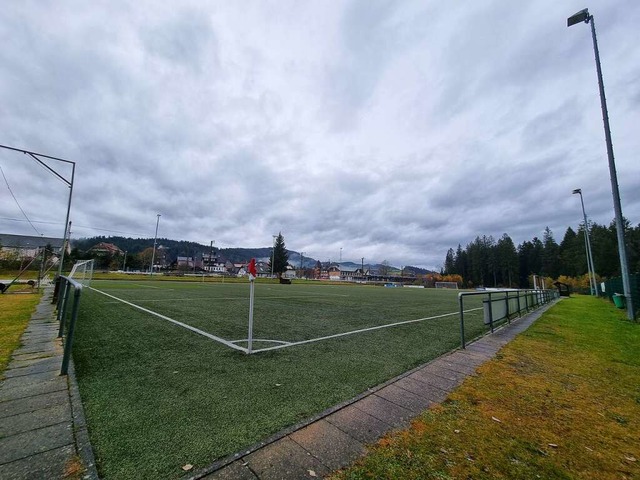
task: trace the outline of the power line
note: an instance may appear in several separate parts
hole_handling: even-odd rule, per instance
[[[115,230],[100,228],[91,226],[75,225],[74,223],[74,228],[78,228],[116,233],[138,236],[139,237],[148,237],[148,235],[134,232],[127,232]],[[35,221],[35,220],[31,223],[54,225],[64,225],[60,222],[42,221]],[[5,220],[19,222],[24,222],[28,220],[26,220],[17,218],[1,217],[0,216],[0,220]]]
[[[2,175],[5,181],[7,187],[9,191],[15,202],[27,221],[38,235],[43,235],[42,233],[38,231],[20,205],[11,188],[1,166],[0,167],[0,173],[2,173]]]
[[[43,221],[39,221],[33,220],[32,223],[40,224],[61,225],[63,224],[60,222]],[[25,222],[27,220],[22,219],[6,217],[0,217],[0,220],[5,220],[21,222]]]

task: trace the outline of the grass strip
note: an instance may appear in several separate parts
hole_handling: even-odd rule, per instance
[[[41,294],[5,294],[0,297],[0,374],[2,374],[9,362],[12,353],[20,344],[20,338],[26,327],[35,309],[41,298]]]
[[[640,358],[637,347],[640,343],[640,325],[626,321],[624,314],[607,302],[590,297],[572,297],[554,306],[534,325],[501,351],[495,359],[480,368],[478,376],[470,378],[443,403],[427,411],[406,430],[388,435],[371,448],[370,454],[349,468],[335,474],[333,480],[384,478],[421,479],[594,479],[613,479],[640,478]]]

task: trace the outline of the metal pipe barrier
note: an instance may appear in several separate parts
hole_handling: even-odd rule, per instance
[[[67,375],[71,352],[80,299],[82,293],[83,285],[70,278],[63,276],[59,277],[59,289],[57,303],[57,319],[59,323],[58,338],[64,338],[64,347],[63,358],[60,375]],[[74,290],[72,303],[69,299],[72,288]],[[67,318],[70,309],[72,310],[67,323]],[[66,326],[66,336],[64,335],[65,331]]]
[[[458,294],[459,304],[461,348],[465,350],[466,346],[464,317],[465,309],[465,298],[475,296],[483,296],[487,298],[483,300],[483,308],[484,322],[489,328],[491,333],[494,333],[495,323],[505,320],[508,324],[514,316],[520,317],[524,313],[534,310],[550,302],[559,297],[558,290],[510,289],[506,290],[500,290],[469,292],[462,292]]]

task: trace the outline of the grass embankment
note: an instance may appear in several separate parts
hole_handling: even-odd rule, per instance
[[[20,338],[26,327],[32,314],[40,300],[41,295],[23,295],[4,294],[0,296],[0,375],[1,377],[10,359],[12,353],[20,344]]]
[[[417,479],[570,479],[615,479],[640,478],[640,343],[640,325],[627,322],[623,312],[616,310],[607,302],[589,297],[575,297],[563,301],[548,311],[535,325],[500,352],[497,358],[479,369],[480,376],[470,378],[441,405],[426,412],[408,429],[380,440],[369,455],[352,467],[335,475],[334,479],[388,478]]]

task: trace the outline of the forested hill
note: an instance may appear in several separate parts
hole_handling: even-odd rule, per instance
[[[78,239],[72,242],[72,247],[80,252],[85,252],[100,242],[111,243],[129,254],[138,254],[147,248],[153,247],[154,238],[132,238],[113,236],[97,236],[95,237]],[[205,245],[194,242],[172,240],[165,238],[158,238],[157,245],[164,247],[167,251],[167,257],[173,260],[179,256],[192,256],[195,254],[199,255],[210,251],[212,245]],[[226,259],[232,262],[241,262],[253,258],[269,258],[271,254],[271,247],[253,248],[235,248],[219,249],[213,246],[214,254],[219,254]]]
[[[93,237],[72,240],[72,247],[76,258],[84,258],[85,252],[97,244],[102,242],[114,244],[129,255],[128,265],[132,265],[133,256],[141,253],[146,249],[153,247],[154,238],[131,238],[116,236],[97,236]],[[170,262],[174,261],[179,256],[197,256],[210,253],[211,245],[205,245],[194,242],[172,240],[165,238],[159,238],[156,244],[166,249],[166,259]],[[228,248],[218,249],[213,245],[214,255],[218,255],[224,259],[236,263],[247,261],[252,258],[263,260],[268,260],[272,252],[271,247],[249,248]],[[381,264],[374,264],[366,263],[364,268],[370,268],[376,271],[386,271],[390,273],[401,274],[426,275],[434,272],[414,266],[406,266],[402,269],[397,267],[393,267],[385,262]],[[292,265],[299,266],[301,258],[299,252],[289,250],[289,261]],[[311,257],[302,257],[304,267],[313,269],[317,260]],[[360,267],[360,263],[342,262],[344,266]]]

